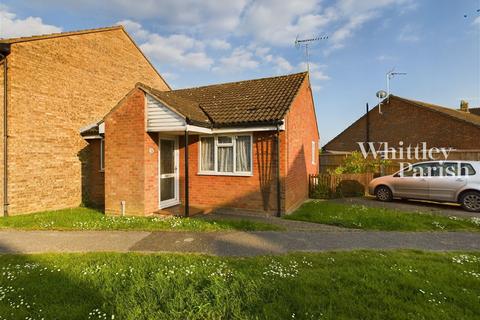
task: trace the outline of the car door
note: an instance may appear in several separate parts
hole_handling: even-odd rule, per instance
[[[467,176],[464,174],[462,174],[461,165],[459,162],[444,162],[439,164],[439,174],[435,176],[429,177],[429,199],[437,201],[456,201],[456,197],[457,191],[467,184]]]
[[[397,197],[411,199],[428,199],[429,192],[428,187],[428,182],[427,178],[428,176],[427,172],[432,164],[427,163],[413,165],[398,173],[394,175],[392,186],[393,186],[393,191],[394,197]]]

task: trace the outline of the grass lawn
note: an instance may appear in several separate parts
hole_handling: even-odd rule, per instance
[[[306,221],[344,227],[371,230],[402,231],[451,231],[455,230],[474,231],[480,231],[480,218],[461,218],[453,216],[450,217],[424,213],[414,212],[407,212],[383,208],[377,208],[360,205],[350,205],[335,203],[330,201],[314,200],[303,204],[299,209],[292,214],[285,217],[286,219]]]
[[[153,217],[116,217],[106,216],[101,212],[96,210],[85,208],[75,208],[62,210],[45,212],[4,218],[0,218],[0,228],[31,230],[140,230],[153,231],[157,230],[178,231],[210,231],[233,230],[255,231],[278,230],[284,230],[283,228],[272,224],[257,222],[246,220],[229,220],[221,219],[208,221],[194,218],[174,218],[164,219]]]
[[[354,251],[247,258],[223,258],[189,255],[89,254],[35,255],[0,255],[0,319],[214,319],[469,319],[480,319],[480,253],[427,253],[412,251],[392,251],[386,252]]]

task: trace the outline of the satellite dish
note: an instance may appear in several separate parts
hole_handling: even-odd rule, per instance
[[[383,90],[381,90],[376,93],[376,97],[380,99],[384,99],[387,95],[387,92]]]

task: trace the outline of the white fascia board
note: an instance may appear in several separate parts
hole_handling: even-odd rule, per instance
[[[152,130],[153,129],[149,129],[148,132],[169,132],[184,131],[186,130],[186,126],[177,126],[173,127],[165,127]]]
[[[190,132],[194,132],[210,134],[212,133],[212,129],[207,128],[198,126],[191,125],[187,125],[186,128],[186,130]]]
[[[86,140],[102,139],[103,139],[103,137],[99,135],[94,135],[90,136],[84,136],[83,139]]]
[[[102,122],[98,125],[99,130],[99,134],[104,134],[105,132],[105,124],[106,123]]]

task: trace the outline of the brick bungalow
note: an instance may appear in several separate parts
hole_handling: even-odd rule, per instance
[[[401,140],[404,146],[410,145],[414,146],[423,142],[427,143],[428,147],[449,147],[459,150],[473,150],[480,151],[480,108],[469,109],[468,103],[462,102],[461,109],[455,109],[391,95],[382,102],[380,108],[378,105],[357,120],[323,147],[323,151],[332,153],[358,151],[360,150],[357,142],[387,142],[392,146],[397,146]]]
[[[318,172],[318,145],[319,137],[311,89],[307,72],[289,75],[178,90],[166,91],[139,83],[109,112],[99,121],[85,127],[81,132],[86,141],[102,147],[96,149],[99,159],[93,159],[89,176],[92,183],[90,193],[96,195],[97,205],[104,205],[107,214],[148,215],[167,209],[172,212],[188,214],[192,210],[246,210],[263,214],[278,215],[290,212],[308,198],[308,175]],[[104,177],[104,190],[100,186]]]
[[[104,116],[138,81],[162,90],[169,90],[169,86],[146,58],[122,27],[105,28],[22,38],[0,40],[0,202],[3,206],[0,216],[75,207],[83,203],[88,204],[90,196],[99,197],[87,194],[86,184],[90,183],[102,188],[103,178],[96,175],[89,178],[89,157],[98,153],[99,141],[93,149],[79,134],[80,129]]]

